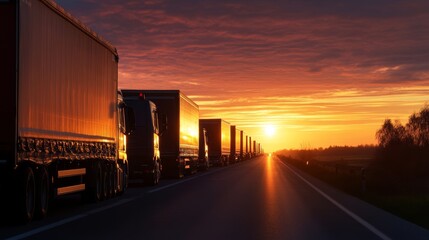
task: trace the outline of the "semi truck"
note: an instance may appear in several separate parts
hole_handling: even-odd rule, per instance
[[[44,0],[0,1],[0,50],[4,60],[0,66],[2,77],[2,88],[0,113],[3,117],[0,134],[0,177],[1,207],[8,211],[15,220],[26,222],[46,216],[51,198],[67,194],[81,192],[87,199],[98,201],[108,198],[124,191],[126,187],[128,166],[126,151],[126,136],[132,131],[132,111],[126,106],[118,89],[118,53],[113,46],[78,21],[52,1]]]
[[[238,129],[237,129],[235,125],[231,125],[231,136],[230,143],[231,147],[230,148],[231,152],[230,157],[230,163],[235,163],[239,162],[242,158],[242,131]]]
[[[129,165],[129,175],[130,179],[143,180],[145,184],[154,185],[158,184],[161,176],[162,164],[160,156],[159,141],[159,135],[162,134],[166,127],[165,117],[157,111],[157,107],[153,102],[146,99],[143,93],[140,92],[138,95],[128,95],[128,91],[126,91],[124,99],[125,103],[133,109],[135,114],[135,129],[131,135],[127,139],[127,153]]]
[[[256,140],[253,141],[252,150],[252,156],[256,156],[257,154],[257,144]]]
[[[201,170],[209,170],[207,169],[211,166],[210,165],[208,153],[207,134],[207,132],[205,128],[202,128],[200,125],[199,130],[199,152],[198,169]]]
[[[249,140],[248,145],[249,149],[248,147],[249,158],[252,158],[253,156],[253,151],[252,142],[252,138],[250,135],[248,139]]]
[[[124,97],[135,96],[141,93],[148,100],[152,101],[157,107],[158,112],[165,114],[167,123],[166,129],[160,137],[160,155],[162,163],[162,176],[180,178],[187,174],[196,173],[198,166],[199,132],[199,106],[195,103],[179,90],[123,90]]]
[[[231,129],[229,123],[222,119],[200,119],[200,127],[204,128],[207,132],[208,144],[208,148],[209,162],[214,166],[225,166],[229,164],[229,162],[231,151],[230,147],[231,147],[230,143],[231,133],[230,135]]]
[[[248,160],[249,156],[248,154],[249,152],[248,139],[249,137],[246,132],[243,132],[243,160]]]
[[[245,134],[244,136],[244,131],[241,130],[239,131],[240,135],[240,139],[239,143],[240,148],[239,153],[239,161],[243,161],[244,159],[244,142],[245,138],[244,140]]]

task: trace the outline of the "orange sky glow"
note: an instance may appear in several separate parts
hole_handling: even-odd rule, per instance
[[[62,0],[56,2],[117,47],[120,56],[119,83],[120,88],[151,89],[180,89],[200,106],[200,118],[222,118],[243,130],[263,145],[266,152],[287,148],[316,147],[327,147],[331,145],[345,145],[376,144],[375,133],[386,118],[398,119],[405,124],[409,115],[420,110],[429,100],[429,1],[270,1],[225,1],[192,0],[182,1],[165,0],[127,1]],[[268,135],[265,128],[269,125],[276,130]]]

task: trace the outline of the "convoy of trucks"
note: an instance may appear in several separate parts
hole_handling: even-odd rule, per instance
[[[123,93],[126,98],[140,94],[144,95],[146,99],[152,101],[156,106],[158,111],[166,116],[167,126],[165,131],[160,137],[160,154],[162,165],[162,175],[169,177],[176,177],[180,178],[187,174],[195,173],[198,169],[199,129],[199,107],[195,103],[179,90],[123,90]]]
[[[4,116],[0,138],[0,191],[2,195],[0,206],[19,222],[30,222],[34,217],[42,218],[47,215],[50,200],[62,195],[80,193],[85,200],[100,201],[123,193],[128,185],[128,178],[141,179],[152,185],[157,184],[161,177],[182,177],[200,170],[206,170],[211,166],[223,166],[243,160],[262,152],[260,145],[249,136],[222,119],[199,119],[199,106],[179,90],[118,90],[118,53],[114,47],[50,0],[11,0],[0,2],[0,24],[2,35],[0,39],[0,50],[5,60],[0,67],[3,77],[0,113]]]

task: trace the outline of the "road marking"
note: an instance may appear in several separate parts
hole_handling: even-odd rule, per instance
[[[328,195],[308,181],[298,173],[286,164],[284,162],[280,161],[280,163],[287,167],[287,168],[299,178],[307,184],[317,192],[324,197],[329,201],[348,215],[355,220],[379,237],[384,240],[391,240],[391,238],[386,235],[379,230],[375,227],[345,207],[336,201]]]
[[[65,224],[82,218],[86,216],[86,214],[81,214],[68,218],[62,220],[48,225],[43,226],[21,234],[7,238],[5,239],[8,240],[17,240],[26,238],[34,235],[51,229]]]
[[[119,206],[124,204],[135,200],[142,196],[137,196],[137,197],[122,199],[117,202],[98,208],[91,210],[87,212],[58,221],[38,228],[36,228],[27,232],[6,238],[6,240],[18,240],[26,238],[37,234],[42,232],[47,231],[65,224],[81,219],[88,216],[114,207]],[[224,169],[220,168],[215,170],[214,170],[185,179],[174,183],[157,188],[149,191],[146,193],[152,193],[160,191],[195,179],[204,176],[212,174]]]
[[[67,218],[64,219],[32,230],[24,233],[7,238],[5,239],[8,240],[18,240],[26,238],[37,234],[57,227],[83,218],[88,216],[114,207],[122,205],[135,199],[136,198],[131,198],[127,199],[123,199],[119,201],[112,204],[95,209],[88,212]]]

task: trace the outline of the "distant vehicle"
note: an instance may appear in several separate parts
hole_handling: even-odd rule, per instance
[[[127,152],[129,164],[129,173],[130,179],[139,179],[150,185],[154,185],[158,184],[161,176],[162,162],[160,157],[159,140],[159,135],[163,133],[166,127],[165,115],[159,114],[154,103],[145,99],[143,92],[135,96],[134,91],[123,90],[125,103],[134,109],[135,115],[135,131],[127,139]]]
[[[249,154],[250,150],[249,143],[249,137],[246,132],[243,132],[243,160],[248,160],[250,158]]]
[[[249,159],[253,157],[254,156],[253,153],[254,148],[253,147],[252,137],[250,136],[249,135],[248,142],[248,153]]]
[[[126,151],[126,136],[133,130],[133,111],[122,101],[122,97],[118,91],[118,54],[114,47],[72,17],[52,1],[43,0],[23,1],[10,0],[0,2],[0,49],[3,60],[0,69],[2,76],[2,88],[0,113],[3,117],[0,138],[0,178],[1,206],[10,212],[11,216],[22,222],[32,221],[33,217],[41,218],[47,215],[50,198],[67,194],[81,192],[88,200],[99,201],[123,192],[127,185],[128,165]]]
[[[201,170],[207,170],[210,166],[209,158],[208,153],[208,145],[207,132],[205,129],[205,128],[200,127],[199,130],[199,162],[198,169]]]
[[[209,151],[208,150],[209,159],[210,163],[215,166],[225,166],[229,164],[230,154],[231,154],[230,143],[230,124],[224,120],[220,119],[200,119],[200,127],[205,128],[207,132],[208,143],[208,147]]]
[[[245,160],[245,135],[244,131],[240,130],[239,133],[240,131],[240,145],[239,156],[239,160],[241,161]]]
[[[238,130],[235,125],[231,125],[231,129],[230,147],[231,154],[230,155],[230,163],[236,163],[242,160],[242,149],[243,145],[242,138],[242,131]]]
[[[195,173],[198,168],[199,127],[199,107],[190,99],[184,94],[178,90],[123,90],[126,97],[142,93],[149,100],[155,103],[158,112],[166,115],[168,125],[166,130],[160,137],[160,154],[162,162],[162,172],[163,176],[180,178],[187,174]]]
[[[254,140],[252,141],[251,142],[251,147],[252,145],[251,152],[251,156],[254,157],[256,156],[256,141]]]

